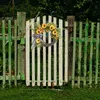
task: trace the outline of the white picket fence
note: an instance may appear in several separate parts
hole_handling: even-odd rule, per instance
[[[53,45],[55,46],[49,47],[36,47],[36,48],[31,50],[31,44],[33,40],[32,34],[34,34],[34,31],[30,29],[33,28],[34,28],[35,20],[34,18],[30,20],[26,21],[26,86],[31,86],[29,85],[36,86],[40,86],[42,82],[43,87],[44,86],[51,86],[53,81],[54,86],[62,86],[63,84],[68,82],[68,30],[65,28],[63,28],[68,26],[68,22],[66,21],[60,20],[62,19],[57,19],[56,17],[48,16],[48,22],[47,20],[47,16],[44,16],[41,18],[42,20],[42,23],[54,22],[52,23],[58,24],[58,26],[61,30],[61,37],[58,42]],[[43,40],[46,41],[46,34],[43,34]],[[51,37],[49,34],[48,39],[49,44],[51,41]],[[38,17],[37,20],[37,22],[41,22],[40,20],[40,17]]]

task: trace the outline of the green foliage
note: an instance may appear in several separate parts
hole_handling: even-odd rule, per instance
[[[79,8],[79,9],[87,3],[87,0],[82,0],[84,1],[76,1],[76,5],[73,7],[78,8]]]
[[[60,1],[56,0],[53,0],[53,2],[49,0],[33,0],[35,1],[31,0],[24,0],[20,2],[17,6],[15,1],[14,12],[16,18],[16,12],[20,11],[24,11],[27,12],[27,18],[31,18],[35,17],[39,12],[39,15],[50,15],[65,19],[69,15],[73,15],[77,18],[75,19],[78,20],[86,21],[86,19],[88,19],[92,21],[100,21],[100,17],[99,19],[100,13],[100,1],[86,0],[59,0]],[[13,9],[10,3],[10,6],[0,6],[0,12],[1,16],[5,17],[4,16],[4,15],[8,16],[12,16],[13,14]]]

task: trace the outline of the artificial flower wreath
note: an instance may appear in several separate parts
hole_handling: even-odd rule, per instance
[[[51,46],[59,39],[60,33],[60,29],[58,28],[57,27],[54,23],[50,23],[44,24],[41,25],[36,23],[34,31],[36,31],[34,33],[36,34],[33,34],[34,40],[32,43],[32,48],[38,46],[45,46],[46,47]],[[45,34],[51,34],[51,38],[54,40],[50,43],[46,43],[43,39],[43,34],[47,33]]]

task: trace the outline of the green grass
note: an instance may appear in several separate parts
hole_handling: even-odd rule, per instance
[[[100,100],[100,88],[98,89],[77,89],[79,88],[73,89],[69,88],[63,89],[55,89],[57,90],[49,89],[38,88],[34,87],[36,88],[24,87],[20,87],[18,88],[4,89],[0,89],[0,100]]]

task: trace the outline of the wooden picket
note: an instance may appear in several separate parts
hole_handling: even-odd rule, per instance
[[[37,50],[37,57],[38,55],[37,60],[37,86],[40,86],[40,59],[41,61],[40,56],[41,53],[40,52],[40,47],[38,47]],[[37,20],[38,23],[40,23],[40,17],[38,17]]]
[[[26,41],[26,86],[29,86],[30,84],[30,22],[28,20],[26,23],[26,38],[27,36]]]
[[[99,54],[98,56],[99,52],[99,38],[100,34],[99,36],[100,30],[100,23],[97,23],[97,33],[96,40],[97,38],[96,47],[96,67],[95,72],[96,70],[95,79],[95,83],[97,86],[98,82],[98,70],[99,62],[98,64],[99,60]]]
[[[43,86],[46,86],[46,49],[47,48],[43,47]],[[43,16],[43,24],[46,24],[46,16]],[[46,34],[43,34],[43,39],[46,43]]]
[[[86,75],[87,67],[86,69],[87,63],[87,49],[88,37],[88,27],[87,29],[88,24],[88,22],[85,27],[85,41],[84,54],[84,86],[86,86]]]
[[[57,84],[57,44],[55,42],[54,47],[54,86],[58,85]],[[55,16],[53,19],[54,24],[57,24],[57,18]]]
[[[59,40],[59,86],[61,86],[63,82],[63,61],[62,56],[63,52],[62,48],[63,50],[62,44],[63,46],[62,41],[63,35],[62,31],[62,27],[63,23],[61,19],[59,21],[59,28],[61,28],[61,36]]]
[[[89,83],[91,87],[92,84],[92,63],[93,51],[93,41],[94,29],[94,23],[91,23],[91,34],[90,47],[90,64],[89,69],[90,73],[89,74]]]
[[[65,29],[65,72],[64,70],[65,74],[64,79],[65,83],[68,83],[68,78],[69,80],[68,75],[68,40],[69,42],[68,38],[69,36],[68,31],[69,30]],[[66,20],[65,22],[65,27],[69,26],[68,25],[68,22]]]
[[[79,55],[78,68],[78,72],[79,76],[78,77],[78,87],[80,87],[80,80],[81,68],[81,55],[82,51],[81,53],[82,45],[82,44],[83,43],[79,42]],[[79,34],[79,38],[82,39],[82,22],[80,22]]]
[[[48,47],[48,86],[51,86],[51,47]],[[51,43],[51,37],[49,32],[48,37],[48,43]],[[52,18],[51,16],[48,16],[49,20],[48,18],[48,22],[51,22]]]
[[[32,74],[33,72],[32,77],[32,86],[35,86],[35,58],[34,60],[35,56],[35,48],[33,48],[32,53]],[[34,28],[34,24],[35,20],[33,18],[31,21],[31,28]],[[32,29],[32,36],[31,34],[32,38],[32,41],[34,40],[33,36],[34,32]],[[31,42],[31,43],[32,43],[32,42]]]
[[[17,21],[15,19],[14,24],[14,38],[15,36],[14,45],[14,52],[15,50],[14,55],[14,60],[15,66],[14,71],[15,69],[15,86],[17,86]]]
[[[9,71],[9,85],[11,88],[11,20],[9,20],[8,23],[8,50],[9,54],[8,52],[9,58],[8,59]]]
[[[74,36],[73,41],[73,62],[72,69],[73,67],[72,74],[72,86],[76,85],[75,84],[75,62],[76,58],[75,60],[76,56],[75,53],[76,55],[76,22],[74,23],[74,27],[73,38]]]
[[[6,75],[6,60],[5,47],[5,40],[6,42],[5,37],[5,21],[3,19],[2,24],[2,36],[3,40],[2,41],[3,45],[2,43],[3,48],[2,46],[3,52],[3,88],[4,88],[6,77],[5,73]]]

